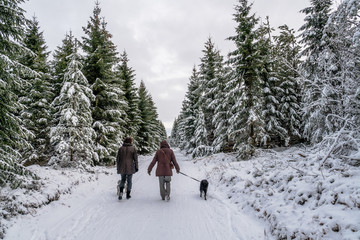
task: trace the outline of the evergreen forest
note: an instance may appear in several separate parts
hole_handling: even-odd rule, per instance
[[[275,27],[271,26],[269,17],[262,19],[252,12],[253,3],[247,0],[238,0],[232,19],[236,22],[235,34],[226,38],[234,43],[235,49],[224,56],[210,37],[205,41],[199,66],[194,65],[180,113],[174,122],[171,137],[171,142],[193,157],[205,156],[221,152],[236,152],[239,160],[248,159],[256,155],[256,149],[271,149],[277,147],[306,146],[316,151],[321,150],[327,153],[319,160],[322,166],[328,157],[333,156],[353,165],[360,165],[360,47],[360,0],[345,0],[336,5],[333,0],[310,0],[310,7],[300,10],[304,15],[304,22],[299,30],[295,30],[286,25]]]
[[[135,83],[136,77],[135,71],[130,65],[130,60],[125,50],[120,54],[116,51],[117,46],[112,42],[112,35],[107,29],[107,23],[101,13],[100,3],[96,1],[92,14],[83,30],[82,39],[75,38],[71,31],[67,32],[61,43],[53,53],[49,52],[37,18],[26,19],[25,12],[20,6],[24,0],[0,0],[0,158],[0,187],[9,184],[14,188],[30,185],[39,178],[25,167],[34,164],[51,166],[55,168],[71,167],[86,170],[95,165],[114,165],[118,148],[122,145],[124,137],[131,136],[139,154],[150,154],[158,148],[160,141],[167,137],[164,125],[158,118],[157,108],[143,81],[138,88]]]
[[[236,24],[233,36],[223,36],[234,44],[234,50],[224,55],[209,36],[203,47],[200,64],[193,67],[180,114],[174,121],[170,139],[172,146],[176,146],[193,157],[205,156],[221,152],[236,152],[239,159],[248,159],[255,155],[257,149],[268,149],[303,144],[312,148],[325,150],[327,154],[320,160],[323,165],[329,156],[335,156],[353,165],[360,165],[360,18],[360,0],[344,0],[335,7],[333,0],[310,0],[310,6],[300,11],[304,14],[304,23],[298,31],[286,25],[273,27],[268,17],[262,19],[252,12],[252,3],[247,0],[237,0],[232,17]],[[49,52],[37,18],[27,19],[24,11],[20,6],[25,0],[1,0],[0,7],[0,187],[9,184],[14,188],[29,185],[38,178],[26,167],[35,164],[52,166],[56,168],[73,167],[86,170],[92,165],[114,165],[118,148],[126,136],[131,136],[139,154],[150,154],[159,147],[159,142],[167,137],[164,125],[158,118],[157,108],[143,81],[136,87],[136,74],[125,51],[118,53],[101,11],[100,3],[96,1],[92,14],[83,28],[83,36],[79,40],[69,31],[54,52]]]

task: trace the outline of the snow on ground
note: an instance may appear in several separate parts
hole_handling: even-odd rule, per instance
[[[263,151],[253,160],[237,162],[235,155],[227,154],[218,154],[208,157],[196,159],[196,165],[205,173],[212,186],[215,186],[215,192],[226,196],[241,210],[255,212],[258,217],[264,219],[270,226],[270,232],[279,239],[360,239],[360,171],[359,167],[350,166],[337,159],[329,158],[326,165],[319,171],[319,160],[322,153],[311,154],[303,148],[282,149]]]
[[[118,201],[116,194],[116,183],[119,178],[115,173],[115,168],[95,168],[96,174],[82,173],[72,170],[59,171],[37,167],[32,168],[44,179],[45,184],[40,191],[24,195],[24,190],[1,190],[1,197],[5,196],[9,199],[15,197],[11,204],[16,205],[19,213],[31,213],[13,218],[9,221],[2,220],[3,227],[8,227],[5,240],[25,239],[42,240],[65,240],[121,239],[261,239],[360,239],[360,169],[337,159],[329,158],[324,166],[319,170],[320,163],[324,154],[320,152],[310,153],[309,149],[292,147],[288,149],[261,150],[254,159],[247,161],[237,161],[235,154],[217,154],[192,160],[175,150],[182,172],[200,180],[205,178],[210,182],[207,202],[199,197],[199,183],[182,175],[174,174],[172,182],[171,202],[162,201],[160,197],[157,177],[147,175],[146,170],[152,157],[141,157],[139,161],[140,169],[133,177],[132,199]],[[7,208],[0,201],[1,213],[4,217]],[[48,206],[33,210],[32,206],[39,206],[51,202]]]
[[[154,175],[154,170],[152,176],[148,176],[147,169],[152,157],[140,157],[139,162],[139,172],[134,175],[133,182],[132,199],[117,201],[116,190],[116,184],[119,176],[115,174],[115,168],[97,171],[96,177],[97,181],[83,181],[73,189],[71,194],[61,195],[58,201],[52,202],[48,205],[29,214],[16,217],[7,225],[12,227],[7,229],[5,240],[25,239],[40,240],[57,240],[64,239],[68,240],[117,239],[170,239],[174,240],[180,239],[269,239],[263,235],[268,229],[267,225],[252,214],[246,214],[229,201],[229,199],[210,185],[208,201],[199,198],[199,183],[180,174],[173,174],[171,200],[167,202],[160,199],[158,180]],[[206,173],[181,153],[175,152],[182,171],[187,174],[200,179],[204,178]],[[69,182],[53,173],[53,186],[59,188],[62,182]]]

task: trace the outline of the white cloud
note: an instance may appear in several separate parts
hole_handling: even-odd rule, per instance
[[[171,73],[171,69],[174,65],[176,61],[178,61],[176,52],[170,49],[168,49],[162,46],[159,46],[152,49],[150,49],[150,53],[152,56],[152,58],[149,65],[150,65],[150,69],[153,74],[158,76],[167,75]]]
[[[187,89],[183,86],[185,85],[176,84],[175,85],[171,85],[170,89],[173,91],[182,92],[186,92]]]

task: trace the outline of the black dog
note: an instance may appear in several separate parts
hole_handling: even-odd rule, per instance
[[[200,197],[202,197],[203,192],[204,194],[204,199],[207,200],[207,195],[208,185],[208,181],[204,179],[204,181],[203,179],[200,183]]]

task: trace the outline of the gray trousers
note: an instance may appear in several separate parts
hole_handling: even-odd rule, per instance
[[[168,195],[170,196],[170,192],[171,188],[170,189],[171,176],[159,176],[159,182],[160,190],[160,194],[162,199],[165,200],[165,196]]]

